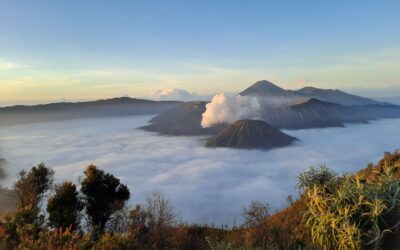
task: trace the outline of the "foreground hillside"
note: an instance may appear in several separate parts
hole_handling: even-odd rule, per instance
[[[294,202],[290,196],[288,207],[271,215],[267,203],[253,202],[243,210],[244,225],[229,227],[219,227],[204,225],[187,225],[179,221],[167,198],[159,192],[150,194],[144,204],[128,209],[124,205],[131,195],[130,190],[116,178],[92,165],[87,168],[80,183],[80,188],[68,181],[53,186],[53,172],[43,164],[34,167],[28,172],[22,173],[14,186],[14,193],[17,197],[16,214],[3,216],[0,223],[0,249],[390,249],[399,249],[400,243],[398,233],[400,217],[400,152],[392,154],[387,153],[379,163],[368,167],[353,175],[338,175],[325,167],[313,168],[300,174],[298,185],[302,195]],[[47,200],[46,212],[40,209],[43,199]],[[46,195],[50,191],[50,196]]]

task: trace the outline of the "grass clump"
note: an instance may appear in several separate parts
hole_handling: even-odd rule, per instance
[[[396,229],[398,229],[400,224],[400,180],[395,174],[396,169],[392,166],[386,165],[379,171],[374,171],[375,178],[373,182],[365,182],[357,175],[345,175],[340,177],[324,167],[317,169],[313,169],[300,175],[299,180],[299,186],[303,188],[307,204],[307,212],[305,213],[306,225],[310,229],[313,241],[328,249],[377,249],[381,248],[388,249],[394,244]]]

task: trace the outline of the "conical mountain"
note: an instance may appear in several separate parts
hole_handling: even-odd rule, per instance
[[[244,148],[252,149],[253,148],[259,148],[268,149],[287,146],[294,142],[297,139],[281,132],[267,123],[263,121],[259,120],[239,120],[223,130],[215,136],[207,140],[206,146],[213,147],[221,147]]]
[[[258,81],[240,93],[240,95],[244,96],[247,95],[276,95],[285,92],[285,90],[274,84],[266,80],[261,80],[263,81]]]

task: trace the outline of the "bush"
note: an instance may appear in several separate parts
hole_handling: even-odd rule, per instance
[[[307,210],[307,206],[304,197],[302,197],[298,200],[291,203],[289,207],[269,217],[260,224],[260,225],[246,229],[245,234],[245,241],[248,246],[260,247],[263,249],[280,249],[284,250],[289,249],[318,249],[318,247],[311,243],[311,236],[308,229],[305,225],[304,216]]]
[[[399,227],[400,217],[400,179],[394,176],[393,167],[385,166],[382,172],[375,171],[376,176],[375,181],[370,183],[360,181],[359,175],[346,175],[340,178],[330,174],[326,175],[326,169],[321,169],[317,171],[307,172],[307,179],[318,179],[322,176],[326,176],[323,182],[319,181],[305,185],[301,184],[304,188],[307,205],[307,214],[306,212],[307,225],[311,231],[313,241],[317,242],[328,249],[376,249],[388,243],[393,232]]]
[[[90,243],[89,238],[85,236],[81,236],[73,231],[69,228],[65,229],[61,228],[53,231],[43,231],[40,233],[38,238],[26,237],[22,237],[19,245],[17,249],[62,249],[68,250],[89,249],[91,244]]]
[[[129,249],[127,244],[127,240],[120,234],[113,234],[105,233],[92,248],[94,250],[122,250]]]

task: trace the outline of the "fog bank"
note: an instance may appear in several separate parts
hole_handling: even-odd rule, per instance
[[[171,199],[172,203],[185,221],[205,223],[231,224],[235,216],[239,221],[241,208],[252,200],[268,201],[273,209],[280,209],[287,205],[286,199],[288,195],[297,195],[295,187],[297,173],[313,165],[325,164],[338,172],[359,170],[370,162],[375,162],[382,156],[384,151],[392,151],[399,148],[399,137],[400,120],[384,120],[361,125],[350,125],[345,128],[313,129],[283,132],[300,139],[295,145],[266,152],[257,150],[213,149],[203,147],[205,137],[176,137],[160,136],[156,134],[135,129],[145,124],[150,119],[149,115],[139,117],[105,118],[23,125],[0,128],[0,151],[8,163],[6,169],[8,177],[2,184],[10,185],[13,180],[9,178],[15,176],[19,170],[28,168],[43,161],[56,171],[56,179],[60,181],[67,178],[77,182],[86,166],[92,163],[105,170],[119,177],[123,183],[127,183],[132,193],[131,204],[142,202],[146,194],[155,190],[163,191]]]

